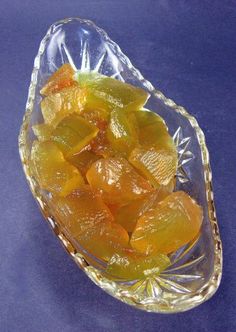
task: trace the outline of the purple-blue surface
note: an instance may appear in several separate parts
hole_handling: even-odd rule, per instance
[[[236,240],[235,212],[236,200],[235,180],[236,160],[235,135],[236,123],[236,1],[225,1],[125,0],[67,0],[50,0],[46,1],[34,0],[0,0],[0,101],[1,105],[0,156],[1,225],[0,236],[0,332],[29,332],[77,331],[82,332],[131,331],[166,331],[216,331],[232,332],[236,330]],[[33,62],[40,42],[50,24],[60,19],[72,16],[78,16],[94,20],[96,24],[104,28],[130,58],[135,66],[157,87],[179,104],[184,105],[198,120],[205,133],[210,153],[214,179],[215,197],[219,224],[224,247],[224,273],[220,288],[212,299],[191,311],[182,314],[164,315],[147,313],[139,311],[120,302],[107,295],[90,281],[77,267],[63,249],[43,219],[26,183],[18,155],[17,138],[24,110]]]

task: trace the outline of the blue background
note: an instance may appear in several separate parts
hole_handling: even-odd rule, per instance
[[[94,330],[98,332],[115,331],[166,331],[236,331],[236,301],[236,242],[235,209],[236,192],[235,187],[236,153],[235,136],[236,104],[235,96],[236,88],[236,1],[225,1],[125,0],[66,1],[56,0],[41,1],[31,0],[0,0],[0,7],[0,188],[1,192],[0,209],[0,332],[74,331],[85,332]],[[140,311],[121,303],[107,295],[90,281],[76,266],[60,245],[43,219],[25,181],[18,154],[17,138],[24,110],[33,62],[40,42],[50,24],[60,19],[72,16],[78,16],[94,20],[96,24],[104,28],[130,58],[135,66],[157,87],[179,104],[185,106],[198,120],[205,133],[210,153],[214,179],[215,198],[220,229],[224,247],[224,273],[220,288],[212,299],[191,311],[182,314],[164,315],[147,313]]]

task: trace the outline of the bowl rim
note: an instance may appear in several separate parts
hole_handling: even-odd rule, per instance
[[[163,313],[174,313],[186,311],[204,302],[214,295],[220,284],[222,276],[223,255],[222,254],[222,243],[220,237],[215,208],[212,181],[212,174],[210,165],[208,149],[206,145],[204,133],[199,126],[197,121],[193,116],[189,114],[185,108],[176,104],[172,99],[168,98],[160,91],[154,88],[152,84],[142,76],[139,70],[134,67],[128,57],[124,54],[116,43],[112,41],[104,30],[96,26],[92,21],[75,17],[71,17],[53,23],[49,28],[46,34],[41,41],[38,52],[35,58],[31,78],[25,112],[18,139],[20,156],[27,181],[34,196],[37,200],[40,207],[41,211],[59,239],[63,246],[73,259],[92,281],[103,289],[108,293],[118,299],[137,308],[152,312]],[[58,231],[49,215],[45,212],[45,205],[42,198],[35,194],[35,188],[29,174],[27,164],[29,153],[27,150],[27,130],[29,126],[31,114],[33,110],[41,58],[44,52],[47,41],[57,28],[69,23],[73,21],[89,25],[99,33],[109,45],[119,56],[120,61],[124,63],[138,80],[157,98],[174,111],[180,114],[187,119],[195,131],[196,135],[201,151],[202,163],[204,171],[204,175],[209,222],[210,221],[214,247],[214,267],[212,275],[206,284],[205,284],[190,297],[196,299],[196,301],[188,302],[180,308],[178,306],[168,307],[160,307],[158,303],[148,304],[139,303],[118,284],[108,279],[101,274],[99,270],[89,265],[83,255],[76,252],[73,246],[63,233]]]

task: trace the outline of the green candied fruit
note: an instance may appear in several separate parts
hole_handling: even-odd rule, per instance
[[[165,126],[165,128],[167,128],[165,124],[165,122],[163,118],[154,112],[149,110],[146,108],[141,108],[139,114],[136,114],[138,123],[140,126],[141,127],[145,127],[154,123],[159,122],[163,123]]]
[[[141,255],[134,251],[128,249],[126,253],[124,248],[124,253],[117,253],[112,256],[108,263],[107,267],[106,272],[114,277],[128,280],[132,280],[141,279],[153,275],[160,274],[160,272],[166,269],[170,265],[170,261],[167,255],[161,254],[151,255],[149,256]]]
[[[78,71],[74,76],[75,80],[78,82],[80,87],[87,89],[86,107],[90,109],[96,108],[100,108],[108,110],[118,109],[133,110],[138,110],[144,106],[146,102],[149,97],[149,95],[146,91],[142,89],[120,81],[100,74],[96,72],[82,72]]]
[[[150,148],[142,147],[138,147],[133,150],[129,156],[129,161],[143,176],[147,178],[154,187],[157,188],[160,186],[169,186],[172,181],[174,181],[174,177],[176,173],[177,167],[177,156],[176,151],[172,150],[164,149],[159,149],[155,147]]]
[[[88,109],[86,106],[86,108],[82,110],[80,115],[91,123],[99,127],[99,124],[108,122],[110,117],[110,111],[109,111],[102,109],[95,108],[93,109]]]
[[[167,127],[164,121],[160,116],[155,113],[151,111],[146,110],[142,110],[134,113],[139,131],[139,139],[140,145],[148,147],[156,147],[160,146],[160,148],[165,148],[170,147],[173,143],[172,137],[169,135]]]
[[[146,110],[143,110],[138,112],[134,112],[138,128],[139,136],[139,145],[133,149],[129,156],[129,162],[137,169],[151,182],[154,187],[167,186],[173,180],[177,170],[177,151],[173,140],[168,131],[163,119],[154,113]]]
[[[62,120],[52,132],[50,139],[55,142],[61,151],[63,152],[64,156],[68,158],[77,153],[78,153],[98,134],[99,130],[97,127],[90,123],[82,117],[76,114],[72,114]]]
[[[41,141],[45,141],[50,140],[52,129],[52,127],[51,126],[44,123],[40,123],[40,124],[33,125],[32,128],[34,134],[40,142]]]
[[[135,117],[133,113],[128,113],[123,110],[112,110],[110,118],[110,122],[107,131],[107,138],[113,150],[117,151],[121,153],[126,156],[134,148],[138,141],[137,130],[135,123]]]
[[[41,189],[45,189],[53,194],[61,196],[66,196],[75,189],[80,187],[84,185],[84,180],[79,170],[65,160],[64,156],[55,143],[48,141],[42,142],[35,140],[33,143],[31,152],[30,161],[30,165],[32,174],[38,182]]]

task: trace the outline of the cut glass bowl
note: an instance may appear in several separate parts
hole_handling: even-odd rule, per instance
[[[167,313],[184,311],[194,307],[210,298],[218,288],[222,272],[222,249],[216,217],[212,189],[212,177],[204,135],[197,122],[184,108],[177,105],[152,86],[131,63],[129,59],[122,53],[118,45],[113,42],[104,31],[90,21],[74,18],[69,18],[52,25],[41,42],[38,53],[35,59],[25,114],[19,138],[19,148],[24,170],[32,192],[40,207],[43,214],[63,245],[74,260],[92,281],[111,295],[120,300],[143,310],[162,313]],[[151,97],[145,106],[163,117],[176,144],[178,152],[178,167],[176,189],[185,191],[189,194],[202,206],[204,213],[204,220],[199,238],[170,255],[171,265],[159,275],[152,275],[140,280],[129,281],[123,280],[117,280],[104,273],[105,263],[98,260],[74,243],[68,234],[63,234],[54,218],[53,212],[48,206],[47,202],[50,198],[48,194],[40,189],[36,181],[31,175],[29,164],[29,159],[32,142],[35,138],[31,126],[42,121],[40,106],[40,90],[50,75],[64,63],[69,63],[76,69],[97,71],[103,74],[145,89],[150,93]]]

